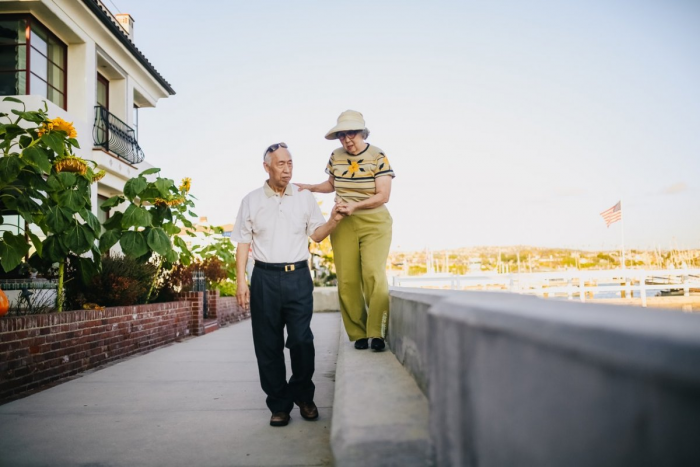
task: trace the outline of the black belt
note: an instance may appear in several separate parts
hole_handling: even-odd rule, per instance
[[[308,261],[301,261],[294,263],[267,263],[256,260],[254,265],[257,267],[268,270],[282,271],[286,272],[290,272],[299,269],[308,268]]]

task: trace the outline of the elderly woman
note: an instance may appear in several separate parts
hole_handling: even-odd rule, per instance
[[[347,109],[338,117],[337,124],[325,136],[328,140],[338,139],[343,146],[332,153],[326,168],[328,180],[316,185],[299,184],[300,189],[308,189],[313,192],[326,193],[336,192],[336,202],[340,213],[346,216],[331,235],[331,240],[336,268],[341,312],[347,334],[357,349],[367,349],[370,338],[372,350],[383,351],[389,308],[388,284],[385,269],[392,236],[392,219],[386,206],[390,196],[392,179],[395,175],[384,152],[379,148],[366,142],[369,133],[361,113]]]

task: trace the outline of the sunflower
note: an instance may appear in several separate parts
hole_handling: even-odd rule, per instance
[[[85,175],[88,169],[87,164],[85,160],[79,157],[72,155],[67,155],[69,156],[58,157],[54,163],[54,167],[57,172],[71,172],[78,173],[81,175]]]
[[[186,177],[182,179],[182,182],[179,188],[180,190],[181,191],[186,193],[190,191],[191,185],[191,178],[187,177]]]
[[[53,130],[53,123],[49,122],[45,122],[43,123],[41,128],[37,131],[38,137],[42,137],[44,134]]]
[[[106,171],[104,170],[100,170],[93,175],[92,182],[96,182],[100,180],[106,175]]]
[[[154,203],[156,206],[163,207],[168,206],[173,207],[171,206],[176,206],[183,203],[185,201],[184,197],[180,197],[182,198],[175,198],[171,200],[167,200],[162,198],[155,198]]]
[[[77,132],[74,127],[72,122],[68,122],[64,120],[60,117],[55,118],[43,123],[41,128],[38,131],[38,136],[40,137],[44,135],[45,133],[53,131],[61,131],[66,133],[67,137],[72,138],[77,138]]]

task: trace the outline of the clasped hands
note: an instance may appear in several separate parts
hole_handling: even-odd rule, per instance
[[[352,215],[356,209],[356,203],[352,202],[336,202],[330,216],[334,221],[339,222],[343,218]],[[312,191],[312,188],[314,185],[298,183],[294,183],[298,187],[298,191],[307,190]]]
[[[337,202],[334,206],[330,216],[333,220],[338,222],[344,218],[353,214],[356,208],[356,203],[348,202]]]

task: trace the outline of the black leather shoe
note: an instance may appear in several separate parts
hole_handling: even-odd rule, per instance
[[[299,407],[301,416],[307,420],[316,420],[319,416],[317,408],[313,401],[307,402],[295,401],[295,404]]]
[[[360,350],[369,348],[368,347],[368,340],[367,338],[364,338],[356,340],[354,345],[356,349]]]
[[[371,345],[371,349],[374,351],[383,351],[385,348],[385,344],[384,339],[380,338],[372,338]]]
[[[284,412],[277,412],[272,414],[270,421],[270,426],[284,426],[288,425],[291,417],[288,413]]]

